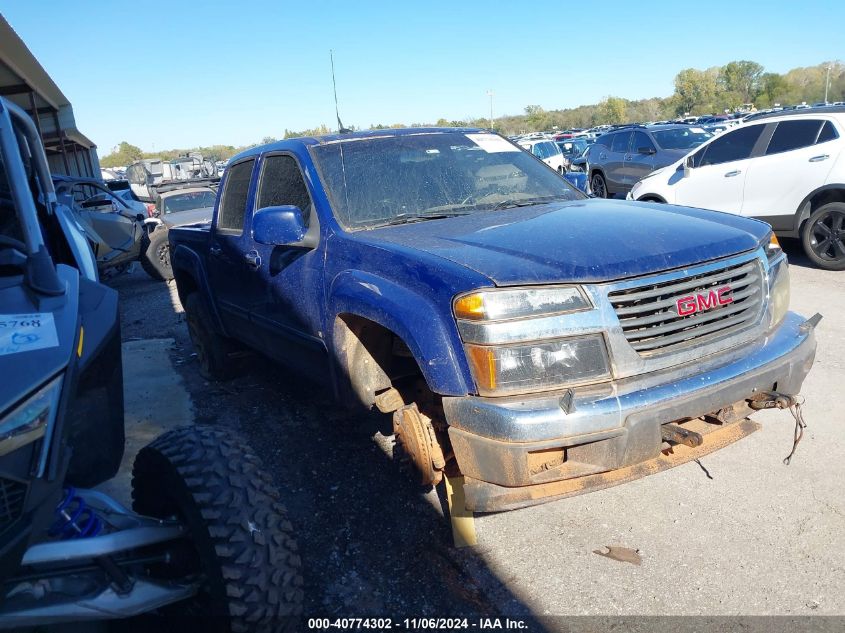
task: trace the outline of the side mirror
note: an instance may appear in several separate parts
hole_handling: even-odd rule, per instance
[[[307,230],[302,219],[302,211],[296,206],[288,205],[261,208],[254,214],[252,227],[253,237],[256,242],[267,245],[287,245],[301,242],[305,236]]]
[[[692,167],[693,159],[691,155],[684,160],[682,168],[683,168],[683,177],[686,178],[690,177],[693,166]]]
[[[135,216],[136,221],[141,222],[142,222],[145,220],[145,216],[143,214],[139,213],[138,212]]]
[[[639,154],[648,155],[652,155],[656,153],[656,150],[652,147],[640,147],[638,148],[638,152]]]

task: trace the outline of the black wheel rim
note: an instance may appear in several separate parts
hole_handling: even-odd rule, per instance
[[[845,212],[837,210],[828,210],[819,214],[810,228],[810,246],[815,255],[820,259],[825,261],[836,262],[845,260]]]
[[[594,176],[593,181],[591,187],[594,194],[602,198],[606,197],[605,187],[603,179],[599,176]]]

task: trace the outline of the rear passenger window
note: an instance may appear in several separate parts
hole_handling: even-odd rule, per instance
[[[217,228],[239,233],[243,231],[244,217],[252,172],[255,160],[251,159],[227,168],[226,182],[220,207],[218,211]]]
[[[822,125],[822,121],[810,119],[779,121],[769,144],[765,155],[770,155],[810,146],[815,143]]]
[[[753,125],[746,127],[742,127],[733,131],[727,132],[703,148],[703,154],[700,152],[695,155],[696,159],[694,167],[719,164],[744,159],[749,157],[765,125]]]
[[[259,183],[258,203],[257,208],[262,208],[272,206],[291,205],[296,206],[302,211],[304,225],[308,226],[311,213],[312,202],[305,183],[295,158],[288,155],[275,155],[265,158]]]
[[[838,138],[838,135],[833,125],[830,121],[825,121],[825,122],[820,132],[818,139],[815,143],[823,143]]]
[[[614,137],[611,148],[611,151],[615,152],[624,153],[628,151],[629,141],[631,134],[630,132],[626,133],[619,133]]]

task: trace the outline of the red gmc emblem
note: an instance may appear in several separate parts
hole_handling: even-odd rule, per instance
[[[732,290],[730,286],[726,285],[718,289],[709,291],[708,293],[694,294],[681,297],[676,300],[677,314],[682,317],[691,315],[700,312],[712,309],[718,306],[726,305],[733,302],[733,298],[731,295]]]

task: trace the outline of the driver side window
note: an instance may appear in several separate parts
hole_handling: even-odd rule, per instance
[[[302,214],[303,224],[308,228],[313,208],[313,204],[297,162],[293,156],[287,155],[272,155],[265,158],[259,182],[257,209],[271,206],[292,205],[298,207]]]

